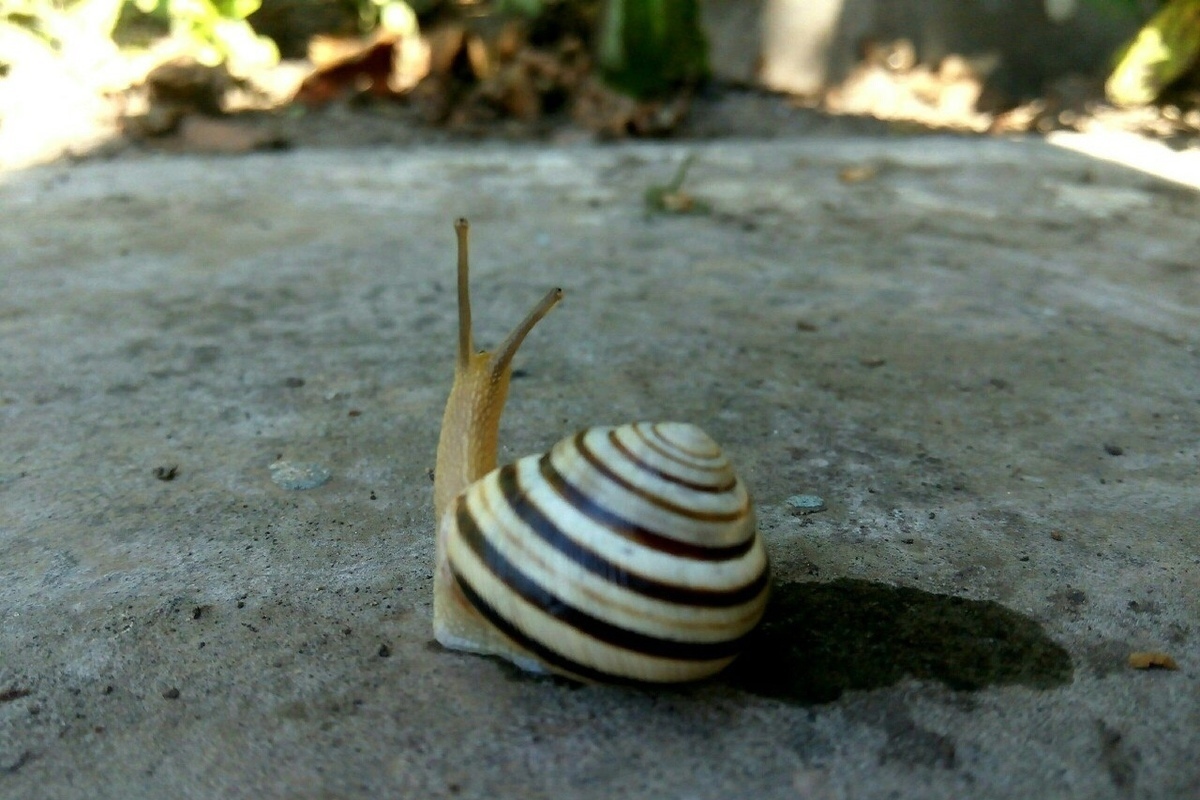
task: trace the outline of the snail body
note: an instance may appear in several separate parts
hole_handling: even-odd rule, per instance
[[[501,656],[528,670],[555,673],[587,681],[665,683],[703,679],[721,670],[736,657],[743,641],[761,619],[768,596],[768,564],[748,492],[715,442],[697,426],[682,422],[642,423],[586,429],[559,441],[546,453],[527,456],[500,468],[495,466],[498,425],[510,378],[512,357],[528,332],[561,298],[561,290],[551,290],[494,353],[472,353],[467,266],[467,224],[459,219],[459,349],[455,380],[444,416],[435,475],[435,510],[438,520],[434,608],[434,637],[447,648]]]

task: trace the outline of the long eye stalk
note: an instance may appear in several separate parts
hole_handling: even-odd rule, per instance
[[[498,431],[511,377],[512,360],[527,335],[562,297],[562,289],[551,289],[512,331],[494,352],[474,352],[472,332],[469,283],[468,222],[460,217],[455,223],[458,246],[457,285],[459,316],[458,344],[454,383],[446,404],[439,441],[435,477],[435,511],[439,520],[452,499],[470,484],[495,468],[498,449]]]

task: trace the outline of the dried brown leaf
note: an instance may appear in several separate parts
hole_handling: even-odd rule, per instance
[[[1174,658],[1168,654],[1157,651],[1140,651],[1129,654],[1129,664],[1132,668],[1143,670],[1154,668],[1170,670],[1178,670],[1178,665]]]

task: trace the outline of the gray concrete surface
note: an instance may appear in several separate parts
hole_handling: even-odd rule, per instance
[[[474,797],[818,798],[1197,797],[1200,785],[1200,231],[1196,191],[1032,141],[924,138],[554,149],[498,146],[95,162],[0,174],[0,798]],[[550,285],[563,285],[567,299],[526,343],[503,428],[505,458],[543,449],[580,426],[646,417],[700,422],[726,447],[755,493],[779,588],[769,636],[733,677],[676,692],[617,689],[526,678],[491,660],[445,652],[431,643],[431,467],[453,348],[453,216],[473,218],[477,337],[491,343]],[[668,179],[685,150],[698,156],[686,186],[712,213],[646,217],[642,191]],[[328,483],[290,491],[272,482],[278,460],[328,469]],[[1166,651],[1179,670],[1131,670],[1133,651]],[[828,510],[800,515],[789,498],[820,494]]]

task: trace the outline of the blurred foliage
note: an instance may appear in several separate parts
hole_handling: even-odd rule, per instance
[[[543,0],[496,0],[495,6],[498,13],[502,14],[522,16],[530,18],[535,18],[543,12],[546,4]]]
[[[369,31],[381,28],[386,31],[403,35],[415,34],[419,30],[417,14],[411,4],[402,0],[361,0],[357,3],[361,30]]]
[[[595,61],[606,84],[621,93],[639,99],[662,97],[683,86],[691,85],[708,76],[707,41],[701,28],[699,0],[489,0],[448,0],[440,5],[454,7],[463,13],[525,18],[529,23],[529,40],[535,45],[559,38],[568,31],[586,41],[594,41]],[[558,35],[545,37],[543,31],[553,31]],[[430,5],[436,4],[436,0],[425,0]],[[576,30],[582,22],[585,30]]]
[[[9,52],[12,37],[30,37],[53,49],[59,49],[74,31],[85,29],[106,37],[110,35],[125,0],[0,0],[0,59]]]
[[[1131,106],[1152,103],[1160,97],[1168,86],[1186,74],[1200,62],[1200,2],[1196,0],[1085,0],[1089,5],[1103,10],[1114,11],[1149,19],[1133,38],[1119,48],[1113,59],[1114,66],[1104,86],[1108,100],[1119,106]],[[1076,11],[1077,0],[1044,0],[1048,15],[1057,22],[1068,18]]]
[[[191,55],[200,63],[210,66],[229,61],[234,68],[272,65],[278,61],[279,53],[273,41],[256,33],[246,19],[261,6],[261,0],[131,0],[132,4],[142,13],[168,23],[171,35],[187,44]]]
[[[81,63],[89,64],[111,44],[111,34],[125,0],[0,0],[0,78],[7,76],[17,64],[37,62],[45,56],[58,57],[69,48]]]
[[[700,24],[700,10],[697,0],[608,0],[604,10],[596,53],[597,61],[605,81],[614,88],[638,98],[646,98],[664,94],[682,85],[690,84],[708,77],[707,42]]]
[[[1099,8],[1118,11],[1135,14],[1140,12],[1145,4],[1142,0],[1087,0],[1088,3]]]
[[[62,44],[54,34],[52,14],[58,11],[59,4],[46,2],[42,0],[0,0],[0,43],[6,42],[8,37],[27,35],[34,37],[51,47],[57,48]]]
[[[602,78],[613,89],[638,99],[662,97],[679,88],[694,84],[708,76],[707,43],[701,28],[699,0],[339,0],[362,32],[382,29],[403,35],[417,31],[419,14],[435,19],[484,15],[525,18],[530,43],[538,47],[546,39],[558,41],[566,31],[586,42],[595,37],[596,63]],[[125,45],[148,45],[164,33],[181,43],[187,55],[210,67],[224,62],[234,75],[277,63],[281,55],[275,40],[258,32],[249,18],[260,11],[264,0],[0,0],[0,44],[5,29],[18,30],[48,47],[61,47],[61,38],[55,33],[59,18],[75,7],[102,6],[109,11],[102,35]],[[283,4],[283,14],[306,14],[303,4]]]
[[[1105,93],[1114,104],[1126,106],[1144,104],[1154,102],[1169,85],[1189,71],[1200,58],[1200,0],[1169,0],[1141,29],[1134,38],[1118,51],[1115,66],[1106,83]]]
[[[1087,5],[1102,12],[1122,16],[1128,18],[1146,18],[1164,4],[1167,0],[1044,0],[1045,5],[1052,19],[1063,20],[1073,16],[1079,5]],[[1052,9],[1057,9],[1057,14]]]
[[[262,0],[0,0],[0,78],[6,61],[15,60],[32,45],[59,51],[70,31],[86,28],[91,34],[115,41],[122,46],[145,46],[160,36],[169,35],[182,45],[186,53],[207,66],[225,63],[235,72],[276,64],[280,56],[274,40],[257,32],[248,18],[262,7]],[[417,29],[417,13],[428,11],[439,5],[438,0],[347,0],[351,15],[357,14],[360,28],[365,31],[381,28],[398,33],[411,33]]]

